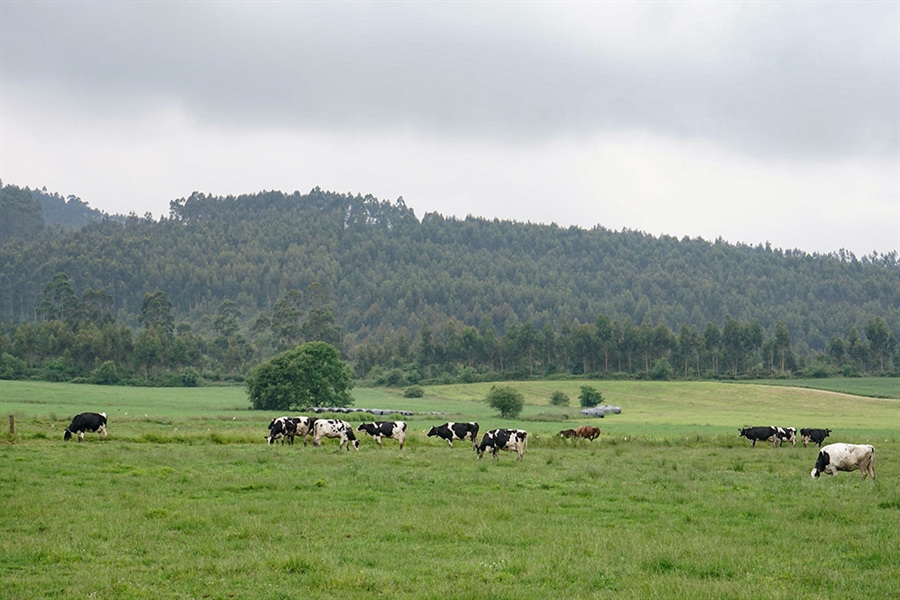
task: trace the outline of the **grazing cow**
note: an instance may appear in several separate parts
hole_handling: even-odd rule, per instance
[[[567,439],[576,438],[577,434],[576,430],[572,429],[568,429],[566,430],[560,431],[558,435]]]
[[[352,426],[346,421],[334,419],[317,419],[314,424],[314,429],[313,442],[314,446],[319,446],[323,437],[336,438],[340,438],[340,450],[346,443],[348,452],[351,444],[358,453],[359,444],[359,440],[355,437]]]
[[[295,436],[300,436],[306,446],[309,436],[312,432],[316,418],[312,418],[303,416],[299,417],[285,417],[274,418],[269,425],[269,434],[266,438],[270,445],[280,439],[283,445],[285,438],[292,446]]]
[[[403,421],[390,422],[388,421],[380,421],[382,422],[366,423],[360,424],[356,431],[363,431],[374,438],[380,447],[382,438],[391,438],[399,441],[399,448],[402,450],[405,440],[407,428],[407,424]]]
[[[579,426],[576,430],[576,436],[587,439],[590,441],[592,441],[601,435],[601,429],[597,427],[587,425],[589,426]]]
[[[823,441],[831,433],[831,429],[824,429],[802,428],[801,431],[801,440],[805,448],[810,441],[816,443],[821,448]]]
[[[796,428],[792,427],[776,427],[777,432],[776,436],[778,445],[780,445],[785,442],[790,443],[794,446],[796,445]]]
[[[875,476],[874,467],[874,447],[870,445],[861,445],[842,443],[828,444],[820,450],[814,467],[811,473],[811,477],[818,478],[822,472],[835,476],[838,471],[851,471],[860,470],[864,480],[869,474],[874,481]]]
[[[477,437],[480,425],[476,422],[449,422],[439,426],[433,427],[427,432],[427,437],[437,436],[446,441],[452,449],[454,440],[464,440],[468,439],[472,441],[473,448],[477,448]]]
[[[757,441],[770,441],[773,443],[773,447],[776,447],[778,443],[778,435],[777,428],[773,426],[765,426],[761,427],[755,427],[743,428],[739,430],[741,436],[745,437],[751,442],[751,446],[754,447]]]
[[[105,439],[107,435],[107,416],[105,412],[97,413],[86,412],[76,415],[69,426],[64,433],[64,441],[71,439],[72,435],[76,434],[79,442],[84,441],[84,432],[97,432],[100,439]]]
[[[495,459],[498,459],[498,451],[503,450],[515,450],[517,454],[517,460],[522,460],[527,437],[527,431],[516,429],[495,429],[487,432],[482,439],[481,444],[475,449],[480,460],[486,451],[490,451]]]

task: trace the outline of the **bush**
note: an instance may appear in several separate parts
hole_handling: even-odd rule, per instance
[[[408,398],[420,398],[424,396],[425,391],[422,387],[417,385],[413,385],[408,387],[404,390],[403,397]]]
[[[197,387],[200,382],[200,375],[198,371],[192,367],[188,367],[183,370],[181,377],[184,387]]]
[[[27,370],[25,362],[18,358],[8,353],[3,353],[0,357],[0,379],[12,380],[24,378]]]
[[[588,408],[599,405],[603,400],[601,393],[591,386],[585,385],[581,386],[581,392],[579,396],[580,405],[584,408]]]
[[[514,418],[519,415],[524,406],[524,396],[519,392],[510,386],[496,386],[492,386],[485,400],[489,406],[500,412],[500,416],[506,418]]]
[[[117,367],[113,361],[105,361],[91,372],[90,377],[91,382],[101,385],[116,385],[119,381],[119,377]]]
[[[568,406],[570,402],[570,399],[568,395],[561,391],[554,391],[551,396],[550,400],[550,404],[554,406]]]
[[[668,360],[663,357],[656,361],[651,372],[651,379],[659,381],[671,379],[672,373],[672,368]]]

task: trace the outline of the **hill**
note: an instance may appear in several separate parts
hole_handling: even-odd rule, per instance
[[[892,355],[900,325],[900,267],[896,255],[860,257],[844,251],[826,255],[689,238],[655,237],[638,231],[571,228],[468,217],[462,220],[428,212],[420,220],[402,199],[392,202],[313,189],[309,194],[272,192],[218,198],[198,193],[171,202],[169,217],[93,221],[73,231],[54,231],[37,237],[9,234],[0,258],[0,319],[19,324],[33,319],[57,273],[66,274],[77,296],[89,290],[107,293],[109,314],[119,323],[137,328],[148,296],[160,291],[171,304],[174,321],[189,327],[194,334],[216,337],[225,318],[227,334],[242,334],[258,348],[278,349],[273,323],[289,309],[308,316],[317,312],[322,327],[340,328],[337,339],[347,353],[373,365],[400,366],[433,343],[447,349],[458,364],[507,371],[505,348],[493,342],[514,335],[529,356],[526,375],[538,361],[545,372],[598,369],[626,371],[649,367],[667,351],[652,348],[652,342],[670,350],[685,332],[699,344],[710,324],[724,335],[730,324],[759,352],[781,323],[792,352],[802,357],[833,350],[830,344],[839,338],[845,355],[877,318],[887,334],[880,357]],[[645,340],[631,348],[619,343],[613,356],[597,330],[608,324],[622,342],[627,335]],[[551,356],[540,340],[563,335],[571,348],[566,357]],[[589,326],[591,338],[581,351],[574,350],[581,326]],[[689,350],[676,365],[689,371]],[[3,187],[4,205],[18,188]]]

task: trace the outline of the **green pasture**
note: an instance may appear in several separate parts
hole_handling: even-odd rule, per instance
[[[797,388],[713,383],[589,382],[623,412],[603,419],[580,419],[576,402],[581,382],[515,382],[528,403],[520,419],[504,422],[481,401],[490,385],[428,387],[422,399],[404,399],[399,391],[359,388],[353,391],[357,406],[443,413],[409,417],[411,436],[403,452],[392,439],[381,448],[365,437],[358,452],[339,451],[333,439],[320,446],[267,446],[263,440],[271,414],[251,411],[241,388],[147,389],[4,381],[0,383],[0,415],[15,415],[16,434],[0,433],[0,598],[173,598],[604,598],[827,599],[900,597],[900,401]],[[832,441],[870,442],[876,446],[876,480],[862,480],[858,473],[810,479],[818,448],[751,446],[737,435],[738,426],[771,423],[832,428]],[[477,419],[483,428],[516,425],[532,433],[523,462],[510,453],[478,461],[470,446],[458,441],[453,449],[422,433],[430,424]],[[88,433],[85,443],[62,442],[62,430],[75,412],[103,409],[111,418],[107,441]],[[596,423],[605,433],[595,442],[570,443],[554,434],[578,423]],[[558,388],[573,397],[570,408],[549,407],[549,395]]]
[[[900,378],[893,377],[865,378],[841,378],[805,379],[788,379],[768,380],[757,382],[766,385],[812,388],[856,395],[896,399],[900,398]]]

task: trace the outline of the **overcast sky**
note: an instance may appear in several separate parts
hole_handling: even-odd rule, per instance
[[[845,248],[859,255],[900,250],[900,2],[422,2],[2,2],[0,6],[0,173],[4,183],[75,195],[107,213],[168,214],[168,202],[196,191],[223,195],[272,190],[308,192],[312,187],[406,202],[420,218],[429,212],[614,229],[683,236],[826,253]]]

